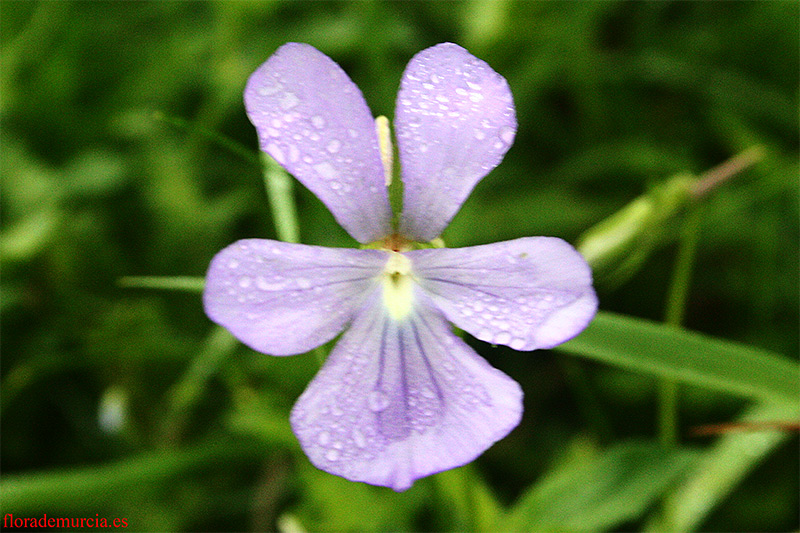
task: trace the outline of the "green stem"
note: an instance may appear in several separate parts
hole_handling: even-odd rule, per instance
[[[294,243],[299,243],[299,229],[295,203],[292,191],[292,182],[290,177],[286,172],[276,161],[266,154],[262,153],[264,180],[268,198],[273,214],[273,219],[278,239],[285,242]]]
[[[217,145],[246,160],[256,165],[260,164],[259,163],[258,155],[243,145],[210,129],[198,125],[181,118],[173,116],[169,116],[162,112],[157,111],[152,114],[154,119],[174,127],[185,132],[197,134],[210,140]]]
[[[689,209],[680,240],[675,267],[668,293],[665,315],[665,323],[676,328],[680,327],[684,319],[686,304],[699,235],[700,217],[699,205],[692,205]],[[679,394],[677,382],[663,378],[659,384],[659,435],[661,443],[669,448],[678,444],[678,410]]]
[[[120,287],[125,288],[159,289],[164,290],[172,290],[192,292],[202,292],[204,287],[205,280],[201,277],[185,276],[127,276],[119,278],[117,282]]]
[[[203,347],[194,359],[189,367],[181,377],[172,387],[168,395],[167,410],[162,420],[161,432],[162,444],[170,446],[180,440],[186,426],[191,411],[199,402],[211,377],[218,373],[226,361],[234,352],[239,342],[225,329],[216,325],[207,338]]]

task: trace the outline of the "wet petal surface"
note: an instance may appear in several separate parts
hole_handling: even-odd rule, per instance
[[[404,187],[404,203],[400,231],[412,240],[430,241],[441,233],[458,210],[477,182],[498,164],[513,142],[517,125],[512,96],[506,80],[485,63],[454,43],[445,43],[424,50],[412,58],[403,76],[396,106],[396,130]]]
[[[247,113],[257,130],[261,149],[274,158],[318,197],[330,210],[341,225],[361,244],[377,240],[390,233],[391,210],[388,201],[374,120],[361,92],[338,65],[316,49],[306,44],[289,43],[283,46],[250,76],[244,94]]]
[[[220,252],[211,261],[203,296],[205,311],[212,320],[228,329],[237,339],[257,351],[273,355],[291,355],[305,352],[328,341],[341,332],[368,295],[380,287],[378,278],[388,258],[388,253],[379,251],[328,248],[257,239],[237,241]]]
[[[490,343],[506,345],[517,350],[531,350],[552,347],[572,338],[585,328],[596,312],[597,299],[593,289],[590,268],[580,254],[564,240],[550,237],[531,237],[487,245],[454,249],[431,249],[408,252],[416,281],[448,319],[477,338]]]
[[[409,488],[415,479],[468,463],[512,430],[520,421],[522,410],[522,393],[518,384],[492,367],[450,331],[449,325],[421,293],[413,312],[407,319],[396,321],[383,312],[379,295],[373,295],[334,349],[325,364],[295,405],[291,417],[292,427],[307,455],[318,468],[350,480],[385,486],[401,491]]]

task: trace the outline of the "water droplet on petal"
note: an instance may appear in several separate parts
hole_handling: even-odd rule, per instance
[[[335,139],[333,139],[328,143],[326,147],[327,151],[331,153],[335,153],[338,152],[341,146],[341,142]]]
[[[236,260],[235,259],[231,259],[228,263],[228,267],[234,269],[238,267],[240,263]]]
[[[335,449],[330,449],[325,453],[325,458],[329,461],[336,461],[340,458],[340,454],[339,450]]]
[[[318,434],[318,438],[317,439],[320,445],[325,446],[326,446],[330,443],[331,437],[330,433],[327,431],[323,431]]]
[[[519,338],[516,338],[512,339],[509,345],[512,349],[519,350],[523,349],[525,347],[526,343],[525,339]]]
[[[266,146],[266,151],[280,164],[285,164],[284,154],[277,144],[271,143]]]
[[[501,140],[507,144],[511,144],[514,140],[515,132],[513,128],[506,126],[500,129],[500,136]]]
[[[274,85],[268,86],[262,86],[257,89],[257,93],[262,96],[269,96],[275,94],[279,92],[284,88],[280,83]]]
[[[284,95],[279,101],[279,105],[283,110],[287,110],[292,108],[296,106],[299,102],[299,98],[293,93],[289,92]]]
[[[311,287],[311,284],[309,280],[305,278],[298,278],[296,281],[299,288],[303,289],[307,289]]]
[[[367,444],[367,441],[363,433],[357,428],[354,428],[352,434],[353,440],[357,447],[361,448],[365,448]]]
[[[326,179],[335,179],[338,175],[338,174],[331,164],[327,162],[323,162],[315,165],[312,168],[322,177]]]
[[[297,162],[300,156],[300,154],[299,150],[296,145],[291,145],[289,148],[289,158],[291,162]]]
[[[386,394],[379,390],[373,390],[369,395],[367,401],[369,409],[374,412],[380,412],[386,409],[389,405],[389,399]]]
[[[241,288],[248,288],[251,284],[252,279],[246,276],[244,276],[240,278],[238,283]]]
[[[325,122],[324,118],[318,115],[316,115],[311,118],[311,122],[313,126],[319,129],[323,128],[325,126]]]
[[[494,344],[501,344],[505,345],[509,343],[511,340],[511,335],[507,332],[502,332],[498,334],[497,334],[494,339]]]

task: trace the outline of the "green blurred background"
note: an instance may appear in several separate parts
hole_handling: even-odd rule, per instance
[[[793,2],[508,2],[491,0],[464,2],[62,2],[4,1],[0,4],[2,148],[2,405],[2,475],[35,484],[9,511],[21,516],[126,516],[131,530],[459,530],[475,524],[458,512],[451,489],[461,483],[478,484],[508,507],[563,456],[630,438],[652,440],[656,432],[656,384],[652,378],[550,352],[521,353],[468,340],[488,360],[523,385],[526,412],[521,426],[458,475],[422,480],[404,494],[343,481],[311,467],[290,431],[287,412],[319,366],[313,355],[273,358],[252,352],[211,328],[197,293],[121,288],[119,278],[132,275],[203,276],[214,253],[240,237],[276,238],[259,166],[207,134],[211,131],[256,153],[256,135],[243,110],[242,91],[248,75],[286,41],[308,42],[336,60],[361,88],[373,114],[391,116],[402,70],[415,52],[444,40],[459,43],[507,78],[514,95],[519,123],[517,139],[502,164],[480,183],[444,235],[448,246],[465,246],[531,235],[556,235],[573,242],[587,229],[677,172],[700,173],[755,144],[764,147],[765,159],[713,193],[703,205],[699,247],[685,320],[686,327],[798,358],[798,5]],[[706,531],[786,531],[798,525],[798,449],[796,436],[761,462],[699,525]],[[602,309],[661,321],[677,246],[667,241],[625,282],[596,278]],[[713,439],[691,436],[692,426],[732,421],[747,403],[743,400],[686,386],[681,395],[681,441],[694,450],[709,446]],[[302,243],[355,246],[316,197],[296,186]],[[640,530],[646,522],[637,515],[613,526],[617,530]]]

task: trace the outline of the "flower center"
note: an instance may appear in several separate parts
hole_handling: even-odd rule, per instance
[[[411,310],[413,302],[413,279],[411,273],[411,262],[404,254],[394,251],[389,251],[390,256],[384,268],[382,280],[383,286],[383,303],[390,316],[396,320],[404,319]]]

